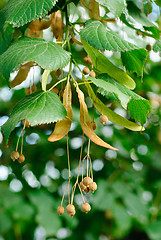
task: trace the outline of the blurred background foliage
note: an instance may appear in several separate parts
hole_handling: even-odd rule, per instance
[[[137,84],[136,92],[150,101],[152,108],[146,123],[146,130],[142,133],[130,131],[124,128],[119,127],[109,122],[103,127],[98,119],[99,115],[93,110],[90,100],[86,99],[90,112],[93,113],[97,126],[96,133],[103,139],[119,149],[119,152],[108,150],[91,143],[90,154],[92,159],[95,182],[99,185],[95,194],[88,193],[84,198],[91,204],[92,210],[87,214],[81,212],[80,207],[82,203],[80,192],[76,191],[74,202],[76,209],[76,215],[72,218],[68,217],[66,213],[59,217],[56,210],[60,203],[63,192],[67,185],[68,179],[66,144],[66,138],[54,143],[46,141],[53,129],[53,125],[44,125],[33,128],[26,128],[24,138],[24,154],[26,159],[24,163],[12,162],[9,154],[14,151],[19,134],[23,127],[21,122],[12,133],[9,142],[9,146],[5,146],[2,133],[0,133],[0,215],[0,240],[26,240],[30,239],[41,240],[49,239],[54,240],[58,239],[85,240],[137,240],[161,240],[161,103],[161,67],[160,56],[150,50],[149,57],[146,63],[143,80],[133,75]],[[33,67],[27,79],[18,87],[11,89],[1,82],[0,95],[0,126],[6,121],[11,110],[16,103],[25,96],[25,90],[30,84],[33,78],[38,90],[40,88],[41,70],[37,67]],[[82,133],[79,121],[79,105],[75,94],[73,100],[73,120],[72,127],[69,133],[69,140],[71,167],[71,182],[74,184],[77,175]],[[145,12],[152,18],[156,18],[156,6],[153,1],[143,1]],[[75,44],[72,47],[73,54],[82,67],[85,54],[82,48]],[[155,44],[151,38],[137,35],[136,31],[128,30],[129,38],[133,36],[139,41],[144,38],[144,44]],[[120,107],[120,103],[112,103],[110,101],[106,103],[118,113],[123,116],[129,118],[128,113]],[[120,54],[110,52],[110,58],[115,64],[120,65]],[[85,138],[84,143],[83,156],[87,153],[88,138]],[[44,38],[50,38],[50,31],[44,31]],[[116,32],[120,27],[120,23],[115,23]],[[76,14],[80,15],[82,10],[80,5]],[[75,68],[75,77],[81,77]],[[122,23],[121,27],[126,31],[127,27]],[[63,205],[67,205],[67,196]],[[71,3],[71,10],[76,11]],[[68,71],[64,68],[64,74]],[[55,80],[53,76],[51,83]]]

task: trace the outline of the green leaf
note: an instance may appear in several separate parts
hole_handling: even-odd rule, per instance
[[[28,193],[28,196],[30,200],[37,209],[38,211],[42,211],[42,212],[46,210],[48,211],[54,208],[54,206],[56,210],[56,202],[54,198],[52,197],[53,196],[46,191],[42,190],[40,191],[32,191]],[[40,204],[37,204],[38,203]]]
[[[123,85],[117,81],[113,79],[106,74],[101,74],[103,75],[98,76],[98,78],[88,77],[87,80],[91,80],[97,87],[100,87],[100,89],[98,90],[102,95],[106,97],[106,93],[109,92],[116,94],[116,96],[120,99],[121,103],[122,106],[130,111],[130,115],[136,120],[134,121],[139,121],[141,124],[142,126],[146,121],[146,117],[150,109],[150,105],[148,101],[130,90]]]
[[[1,29],[1,25],[0,27],[0,54],[1,54],[6,51],[7,48],[11,42],[14,30],[14,28],[12,28],[12,26],[8,24],[4,24]],[[1,14],[0,17],[2,17]]]
[[[124,40],[117,34],[107,29],[100,21],[94,20],[90,20],[86,22],[85,27],[85,28],[80,31],[80,34],[83,39],[95,48],[99,49],[100,50],[122,51],[132,50],[135,49],[140,48],[135,45]]]
[[[124,1],[122,0],[109,0],[111,1],[103,0],[96,0],[100,5],[104,5],[103,6],[108,8],[111,13],[114,13],[112,14],[116,17],[119,17],[124,9],[125,7]]]
[[[45,229],[46,235],[46,237],[53,236],[55,236],[57,232],[62,226],[62,222],[59,216],[55,210],[54,212],[51,208],[50,212],[48,209],[46,212],[46,210],[38,212],[38,216],[37,214],[36,219],[40,226],[41,226]],[[45,203],[44,203],[45,205],[47,204]]]
[[[14,27],[19,27],[24,25],[29,22],[38,18],[41,18],[47,14],[52,8],[55,4],[56,4],[57,0],[16,0],[10,0],[2,10],[2,11],[5,16],[6,22],[10,23],[8,24],[13,24]]]
[[[37,191],[35,191],[29,192],[28,196],[30,200],[35,206],[37,210],[36,220],[40,226],[41,226],[45,229],[47,237],[50,236],[56,235],[57,231],[62,227],[62,223],[60,218],[56,211],[57,203],[55,198],[50,194],[47,191],[41,190]]]
[[[98,189],[95,194],[94,199],[94,207],[99,210],[104,211],[108,209],[112,209],[111,208],[113,205],[115,200],[115,196],[114,195],[108,188],[108,186],[107,181],[103,180],[99,180],[98,185]],[[100,203],[101,201],[101,205]]]
[[[70,54],[57,44],[52,42],[48,42],[44,40],[24,37],[26,38],[24,38],[18,39],[20,40],[14,42],[1,56],[0,54],[0,72],[6,80],[8,80],[11,72],[15,70],[22,63],[33,61],[40,65],[41,67],[45,69],[56,70],[60,68],[60,69],[66,66],[70,60]]]
[[[129,214],[128,214],[126,209],[125,206],[123,206],[117,203],[115,203],[112,208],[112,213],[115,220],[116,225],[115,230],[114,232],[117,237],[121,238],[127,234],[127,233],[130,229],[132,224],[132,220]]]
[[[113,64],[101,53],[96,49],[89,45],[86,41],[82,39],[82,42],[84,46],[85,51],[87,52],[92,61],[93,65],[99,73],[106,73],[130,89],[134,89],[136,85],[133,79],[125,72],[121,69],[117,67]]]
[[[151,108],[149,103],[148,101],[144,99],[145,100],[141,99],[140,100],[138,99],[134,99],[131,101],[129,101],[128,105],[128,109],[132,118],[136,120],[134,121],[139,121],[141,124],[142,125],[146,122],[146,118],[148,113],[149,113],[150,109]]]
[[[101,102],[101,100],[97,98],[92,89],[90,85],[88,84],[86,84],[86,86],[88,90],[89,97],[90,97],[93,103],[93,104],[98,111],[99,112],[102,114],[102,113],[107,116],[109,120],[119,126],[124,127],[133,131],[143,131],[144,129],[143,127],[137,124],[126,119],[114,112]]]
[[[161,220],[159,221],[158,219],[158,221],[150,223],[151,224],[147,225],[145,229],[147,234],[150,238],[152,240],[157,240],[161,239]]]
[[[136,72],[139,76],[143,77],[143,72],[144,66],[148,56],[147,51],[144,49],[135,49],[137,50],[133,50],[126,52],[122,52],[121,55],[122,60],[123,64],[126,68],[128,71],[132,72]]]
[[[147,17],[132,1],[128,1],[128,13],[124,13],[127,15],[122,14],[120,19],[128,26],[134,29],[138,30],[148,36],[150,36],[159,39],[159,36],[160,32],[157,26],[152,23]],[[137,27],[138,23],[140,23],[146,31],[144,32],[139,29],[138,29],[134,27],[136,25]],[[153,34],[147,33],[145,32],[148,31],[152,33]]]
[[[160,40],[156,41],[156,42],[153,47],[153,51],[158,52],[158,51],[161,52],[161,40]]]
[[[13,225],[12,221],[9,216],[5,213],[0,213],[0,233],[3,234],[10,230],[11,228],[12,230],[12,223]]]
[[[154,26],[155,26],[147,17],[134,3],[135,2],[129,1],[128,2],[128,7],[127,5],[129,15],[138,23],[142,24],[142,25],[147,27]]]
[[[133,217],[137,219],[141,224],[147,224],[148,220],[148,213],[146,205],[143,204],[140,197],[135,194],[131,193],[126,193],[128,194],[124,195],[124,202],[127,208],[131,213]]]
[[[20,203],[19,203],[15,205],[10,209],[12,216],[14,219],[15,220],[25,220],[30,221],[34,215],[35,212],[33,207],[29,204],[24,202]]]
[[[31,126],[48,123],[55,122],[62,119],[66,116],[66,111],[58,96],[55,93],[47,91],[39,91],[27,96],[18,103],[13,110],[9,118],[6,123],[2,126],[2,130],[5,136],[6,143],[7,145],[8,139],[8,138],[11,132],[22,119],[26,119],[30,122]]]

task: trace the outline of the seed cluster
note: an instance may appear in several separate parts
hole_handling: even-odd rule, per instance
[[[90,69],[88,67],[84,67],[83,72],[85,75],[89,74],[89,76],[94,77],[96,77],[96,73],[94,72],[93,67],[92,61],[88,55],[83,59],[85,64],[90,65],[92,68],[91,72]]]
[[[68,185],[64,192],[62,199],[61,204],[57,209],[58,214],[61,216],[64,212],[63,202],[66,190],[68,189],[68,200],[69,202],[65,209],[67,214],[72,217],[75,215],[76,211],[75,207],[73,204],[74,196],[76,188],[78,185],[82,198],[83,202],[81,206],[82,211],[86,213],[88,213],[91,209],[91,207],[89,203],[85,202],[84,195],[83,197],[83,192],[85,192],[87,194],[90,190],[93,194],[95,190],[96,192],[97,186],[97,185],[93,180],[92,162],[89,153],[90,143],[90,139],[88,143],[88,149],[87,154],[82,160],[81,156],[82,152],[82,147],[81,150],[79,165],[78,170],[77,179],[75,183],[72,188],[71,197],[70,199],[70,195],[69,191],[70,179],[70,171],[69,172],[69,180]],[[82,179],[79,183],[79,175],[80,167],[82,164]],[[83,176],[84,172],[84,163],[85,159],[87,164],[86,169],[86,175],[85,177]],[[69,169],[70,169],[69,162],[68,160],[68,165]],[[82,140],[82,144],[83,146],[83,142]]]
[[[13,161],[18,160],[19,163],[21,163],[25,161],[25,157],[22,152],[23,152],[23,134],[26,126],[26,124],[29,128],[30,124],[25,118],[23,121],[22,119],[23,128],[21,132],[20,133],[19,137],[17,141],[16,150],[11,153],[10,156]],[[18,149],[19,141],[22,134],[21,147],[21,152],[19,155]]]

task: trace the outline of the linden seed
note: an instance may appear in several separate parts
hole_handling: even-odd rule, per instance
[[[87,57],[86,57],[83,59],[85,64],[87,64],[92,65],[92,61],[88,55]]]
[[[87,188],[84,190],[86,193],[86,195],[89,191],[89,187],[85,187]]]
[[[142,35],[143,34],[139,31],[136,31],[137,36],[138,35]]]
[[[96,123],[93,121],[92,120],[91,124],[94,131],[97,127]]]
[[[60,217],[64,212],[64,207],[62,206],[58,206],[57,211],[57,212],[59,215]]]
[[[73,213],[75,210],[75,206],[72,204],[68,204],[66,208],[66,212],[69,214]]]
[[[84,67],[83,72],[85,75],[89,74],[90,71],[88,67]]]
[[[75,210],[71,213],[69,213],[69,216],[73,217],[75,215],[76,211]]]
[[[93,192],[96,191],[97,187],[97,184],[94,182],[93,182],[89,184],[89,190]]]
[[[80,182],[80,187],[83,192],[86,188],[86,187],[83,183],[83,181]]]
[[[37,89],[35,84],[33,84],[31,88],[32,93],[33,92],[37,90],[35,89]]]
[[[147,50],[150,51],[152,50],[152,48],[151,44],[147,44],[146,47]]]
[[[87,213],[91,210],[91,206],[87,203],[83,203],[81,208],[83,212]]]
[[[92,69],[89,75],[89,76],[94,77],[97,75],[95,73]]]
[[[83,180],[83,183],[87,188],[92,181],[93,183],[93,180],[89,177],[85,177]]]
[[[90,57],[87,55],[87,64],[92,65],[92,61]]]
[[[18,151],[13,151],[10,155],[11,159],[14,161],[19,158],[19,154]]]
[[[18,159],[19,163],[20,163],[24,162],[25,158],[26,157],[22,154],[20,154]]]
[[[99,118],[100,123],[104,124],[103,125],[107,123],[108,119],[109,118],[105,115],[101,115]]]
[[[25,94],[28,95],[32,92],[31,91],[30,88],[26,88],[25,90]]]

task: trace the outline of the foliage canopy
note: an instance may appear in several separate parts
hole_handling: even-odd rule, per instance
[[[9,112],[9,117],[0,118],[3,124],[1,128],[5,143],[2,146],[0,175],[2,170],[7,172],[7,177],[0,177],[0,236],[8,240],[17,239],[34,239],[39,240],[38,233],[42,231],[43,239],[54,237],[61,238],[60,229],[64,227],[66,231],[65,239],[121,239],[144,239],[157,240],[161,239],[161,231],[160,192],[161,187],[160,176],[161,171],[160,156],[161,133],[160,126],[160,101],[161,84],[160,63],[155,58],[160,59],[161,44],[160,35],[161,28],[160,1],[109,0],[75,0],[71,1],[55,0],[3,0],[0,6],[0,97],[4,103],[1,108],[2,116]],[[78,164],[79,154],[81,147],[79,143],[84,132],[84,146],[88,146],[88,151],[85,147],[82,152],[88,154],[89,146],[96,180],[99,188],[94,195],[85,195],[85,201],[93,202],[93,209],[91,214],[84,216],[81,212],[71,220],[65,214],[60,218],[56,212],[60,196],[67,184],[67,170],[68,146],[70,150],[71,170],[71,183],[77,177],[75,170]],[[18,141],[25,132],[23,143],[26,160],[21,166],[16,162],[10,162],[9,157],[11,150],[15,150],[18,135]],[[102,126],[97,119],[104,114],[109,120],[106,125]],[[80,201],[80,194],[76,193],[76,209]],[[95,131],[91,125],[94,120],[98,126]],[[27,122],[29,128],[24,129]],[[65,150],[67,141],[67,155]],[[5,148],[8,143],[10,148]],[[66,181],[64,186],[63,179]]]

